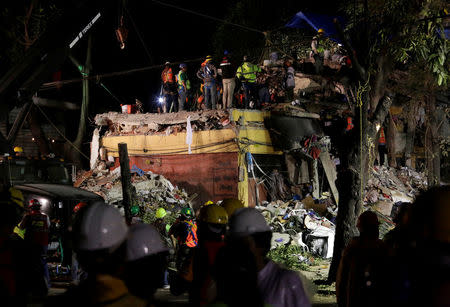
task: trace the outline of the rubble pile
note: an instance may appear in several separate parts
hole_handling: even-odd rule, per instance
[[[132,176],[131,180],[136,192],[137,198],[137,202],[141,208],[141,211],[154,210],[159,207],[163,207],[170,210],[180,208],[186,206],[190,200],[188,194],[183,190],[175,186],[167,179],[161,175],[152,173],[151,171],[145,172],[134,166],[132,169]],[[122,192],[122,187],[120,177],[120,166],[111,171],[95,169],[82,174],[75,183],[75,186],[95,193],[103,197],[106,203],[116,204],[122,201],[123,197]]]
[[[398,170],[398,169],[381,166],[372,168],[372,175],[366,187],[364,201],[366,205],[374,208],[374,209],[387,216],[391,216],[392,207],[395,203],[404,202],[412,202],[416,194],[421,190],[426,189],[427,183],[424,174],[419,173],[411,169],[404,167]]]
[[[298,246],[303,253],[309,253],[315,256],[323,258],[331,258],[333,253],[335,229],[334,221],[337,213],[336,206],[328,193],[324,193],[321,199],[314,200],[310,195],[301,200],[295,199],[285,202],[280,200],[271,202],[263,202],[261,206],[256,207],[263,214],[273,231],[272,242],[272,249],[283,248],[284,245],[293,245]],[[299,261],[307,263],[310,259],[300,254],[298,256]]]
[[[158,134],[163,135],[175,134],[186,130],[188,118],[191,124],[192,131],[214,130],[221,129],[230,124],[229,113],[227,110],[206,110],[193,112],[183,111],[173,113],[155,114],[157,113],[135,114],[129,114],[113,112],[95,115],[95,124],[99,126],[106,126],[108,129],[104,136],[127,135],[143,134],[148,135]]]

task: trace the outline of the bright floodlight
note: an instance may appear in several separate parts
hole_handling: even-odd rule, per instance
[[[163,97],[158,97],[158,101],[159,103],[163,103],[164,100]]]

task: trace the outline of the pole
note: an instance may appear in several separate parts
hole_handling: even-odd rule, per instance
[[[123,197],[123,203],[125,214],[125,218],[128,225],[132,224],[131,223],[131,206],[133,202],[134,198],[134,188],[131,183],[131,176],[129,164],[129,160],[127,147],[127,143],[118,143],[119,156],[119,160],[121,169],[121,178]]]

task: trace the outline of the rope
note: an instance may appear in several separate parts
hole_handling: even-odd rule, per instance
[[[102,82],[99,82],[98,85],[100,86],[108,93],[117,101],[121,104],[125,104],[115,96]]]
[[[65,140],[77,151],[84,157],[90,161],[90,158],[82,152],[69,140],[66,137],[54,124],[50,119],[43,111],[38,105],[35,105],[50,124],[58,133]]]

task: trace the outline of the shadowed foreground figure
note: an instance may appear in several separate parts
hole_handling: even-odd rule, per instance
[[[167,264],[168,249],[165,245],[157,229],[153,226],[145,224],[136,224],[130,227],[129,234],[127,240],[127,247],[125,271],[125,282],[131,293],[145,300],[149,303],[154,304],[154,294],[158,288],[162,287]]]
[[[387,306],[403,307],[410,306],[450,306],[450,186],[443,186],[430,189],[418,196],[412,206],[407,228],[408,230],[407,236],[400,239],[404,242],[397,249],[390,262],[389,287],[388,297],[386,297]]]
[[[231,253],[242,253],[244,258],[244,265],[247,260],[246,253],[250,252],[257,271],[257,286],[263,302],[275,307],[309,307],[310,303],[299,275],[295,272],[281,267],[277,264],[267,258],[271,245],[272,232],[261,213],[257,209],[251,208],[242,208],[235,211],[230,219],[229,226],[229,232],[226,239],[226,246],[231,249]],[[251,263],[247,265],[247,269],[251,270]]]
[[[62,295],[50,299],[47,306],[115,306],[119,307],[126,306],[147,306],[146,302],[131,294],[122,279],[126,249],[125,242],[128,234],[128,230],[124,219],[116,208],[101,202],[83,207],[79,212],[73,225],[74,245],[80,266],[88,273],[88,277],[77,286],[70,289]]]
[[[384,281],[383,281],[387,258],[387,249],[384,243],[378,238],[379,234],[379,224],[377,216],[374,212],[368,211],[364,211],[358,219],[357,226],[361,235],[353,239],[344,250],[338,270],[336,281],[336,291],[338,307],[383,306],[383,300],[379,301],[383,293]]]

